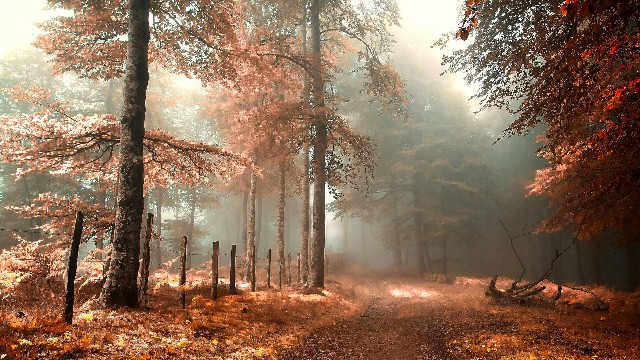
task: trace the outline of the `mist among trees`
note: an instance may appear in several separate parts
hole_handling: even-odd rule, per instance
[[[141,266],[149,266],[151,283],[159,300],[167,289],[192,291],[210,279],[200,273],[212,269],[212,242],[218,241],[222,266],[228,266],[230,246],[237,245],[238,282],[256,287],[255,267],[261,277],[269,254],[269,284],[258,278],[258,290],[323,294],[335,286],[359,288],[358,275],[382,274],[367,287],[379,287],[385,277],[413,277],[419,283],[458,285],[459,279],[481,279],[489,295],[503,300],[529,300],[558,286],[556,303],[563,287],[596,296],[592,289],[633,293],[640,285],[638,234],[638,148],[639,50],[640,2],[580,0],[460,0],[459,27],[446,29],[433,40],[426,40],[417,24],[403,22],[403,14],[413,8],[411,1],[258,0],[84,1],[46,1],[52,12],[34,43],[0,57],[0,118],[3,132],[0,171],[0,281],[1,301],[14,307],[30,285],[61,298],[56,282],[62,282],[77,211],[84,213],[78,284],[92,284],[95,309],[147,308],[140,285]],[[193,288],[175,284],[182,238],[187,237],[186,266]],[[150,262],[142,262],[146,233],[150,236]],[[499,289],[499,279],[510,279],[511,288]],[[147,212],[155,216],[151,229],[147,229]],[[16,347],[0,353],[16,355]]]

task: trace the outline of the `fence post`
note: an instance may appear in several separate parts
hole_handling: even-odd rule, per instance
[[[234,243],[231,248],[231,253],[230,258],[231,256],[230,273],[230,277],[229,290],[231,294],[235,294],[236,292],[236,270],[235,266],[236,250],[236,246]]]
[[[212,266],[212,282],[211,295],[214,301],[218,296],[218,291],[219,269],[219,241],[213,241]]]
[[[150,243],[152,235],[152,231],[153,219],[154,215],[152,213],[148,213],[147,222],[144,241],[143,246],[143,250],[141,267],[140,272],[140,303],[145,309],[147,304],[147,298],[148,284],[150,261]]]
[[[251,252],[251,291],[254,292],[256,291],[256,252],[255,245],[252,245]]]
[[[180,277],[179,281],[180,291],[180,304],[183,309],[185,308],[185,296],[186,274],[187,240],[186,236],[182,237],[181,247],[180,270]]]
[[[270,284],[271,280],[271,249],[268,249],[267,260],[267,287],[270,288],[271,288]]]
[[[287,262],[287,283],[289,287],[291,284],[291,264],[292,258],[291,253],[288,253]]]
[[[64,319],[67,324],[72,324],[73,315],[74,295],[74,284],[77,271],[78,254],[83,225],[83,213],[78,210],[76,217],[69,257],[67,268],[67,280],[65,294],[65,298]]]

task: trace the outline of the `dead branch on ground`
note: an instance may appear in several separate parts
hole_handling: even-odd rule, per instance
[[[510,241],[511,247],[523,270],[519,278],[512,283],[510,288],[503,290],[497,288],[496,283],[499,275],[495,275],[489,283],[486,295],[502,299],[514,300],[519,302],[539,294],[547,288],[540,283],[546,280],[556,285],[557,289],[555,295],[549,300],[554,303],[559,300],[562,294],[562,286],[570,289],[587,293],[594,297],[598,302],[595,308],[597,310],[608,310],[610,305],[591,291],[581,288],[573,287],[550,280],[556,261],[565,253],[574,246],[577,241],[587,215],[584,216],[579,227],[570,244],[561,251],[557,250],[546,271],[539,277],[535,280],[521,285],[522,280],[527,271],[525,266],[514,245],[514,240],[525,235],[530,235],[533,233],[524,233],[515,237],[511,235],[501,219],[500,222]]]

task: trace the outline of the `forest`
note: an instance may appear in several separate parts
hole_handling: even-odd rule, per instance
[[[0,0],[0,125],[3,131],[0,181],[0,359],[639,359],[640,349],[640,0],[216,0]]]

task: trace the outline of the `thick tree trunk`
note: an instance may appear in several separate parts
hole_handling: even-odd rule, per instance
[[[136,307],[138,303],[138,295],[137,278],[139,266],[140,237],[143,206],[143,147],[146,94],[148,83],[149,0],[130,0],[127,54],[124,90],[124,103],[121,120],[121,134],[119,171],[118,202],[116,211],[115,228],[110,268],[101,295],[101,302],[105,307],[122,306]]]
[[[311,253],[309,286],[319,288],[324,287],[324,262],[325,240],[325,204],[326,166],[327,132],[326,117],[319,111],[314,125],[315,133],[313,158],[314,180],[313,203],[313,238],[311,246]],[[310,9],[313,63],[313,77],[312,88],[314,100],[315,110],[323,109],[325,105],[321,47],[320,14],[321,0],[312,0],[312,5]]]
[[[277,260],[279,267],[279,287],[281,287],[281,280],[284,274],[285,260],[284,226],[285,220],[285,212],[286,190],[285,182],[286,180],[286,168],[284,163],[279,164],[279,188],[277,212],[276,229],[276,246]]]
[[[257,176],[253,171],[251,174],[249,198],[247,216],[247,244],[245,256],[245,281],[251,280],[252,260],[252,250],[255,245],[256,217],[256,207],[257,185]],[[255,157],[254,159],[254,165],[256,164]]]

